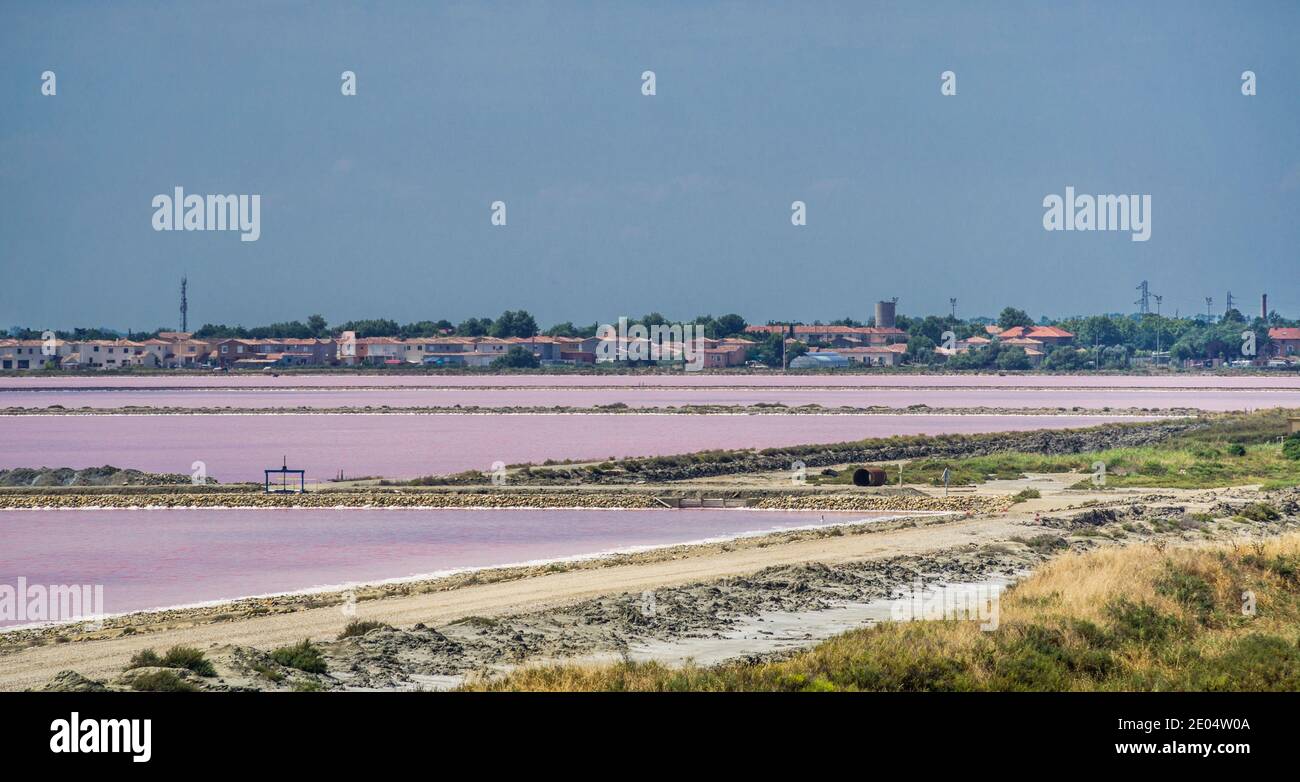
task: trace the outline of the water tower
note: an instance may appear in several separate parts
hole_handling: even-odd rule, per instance
[[[875,326],[879,328],[895,328],[895,315],[897,298],[888,301],[878,301],[875,306]]]

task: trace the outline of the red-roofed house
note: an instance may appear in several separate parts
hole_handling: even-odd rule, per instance
[[[907,345],[899,343],[886,346],[873,346],[836,349],[834,352],[842,356],[851,362],[874,366],[895,366],[901,363],[907,349]]]
[[[763,326],[748,326],[745,331],[750,334],[759,335],[784,332],[792,328],[793,336],[800,342],[853,347],[858,346],[881,346],[900,341],[906,341],[908,334],[903,330],[892,327],[863,327],[816,325],[796,325],[789,327],[782,325],[767,325]]]
[[[974,335],[965,339],[956,340],[955,347],[958,352],[963,352],[975,348],[981,348],[990,344],[992,340],[980,336]]]
[[[1300,328],[1270,328],[1268,334],[1272,344],[1272,348],[1275,356],[1290,356],[1300,353]]]
[[[1074,334],[1054,326],[1034,326],[1026,328],[1017,326],[1003,331],[997,335],[1000,340],[1005,341],[1009,339],[1033,339],[1047,346],[1070,344],[1074,338]]]

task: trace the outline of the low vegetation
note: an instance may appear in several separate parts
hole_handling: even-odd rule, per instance
[[[127,666],[127,670],[146,667],[154,667],[186,669],[200,676],[209,677],[215,676],[216,672],[211,662],[206,659],[203,652],[193,647],[178,646],[170,648],[161,658],[153,649],[145,649],[133,656]]]
[[[1012,500],[1013,504],[1016,503],[1024,502],[1031,499],[1037,499],[1041,498],[1041,494],[1037,489],[1027,488],[1029,489],[1024,489],[1012,496]]]
[[[372,630],[389,627],[386,623],[375,621],[369,621],[353,620],[347,624],[337,637],[338,641],[351,637],[356,637],[363,636]]]
[[[280,665],[309,673],[324,673],[326,669],[326,663],[319,649],[308,638],[299,643],[275,649],[271,654],[272,659]]]
[[[675,667],[654,663],[627,663],[605,666],[539,666],[522,668],[505,676],[472,681],[466,689],[489,690],[608,691],[1169,691],[1296,691],[1300,683],[1300,533],[1262,543],[1162,550],[1149,546],[1098,549],[1082,554],[1064,554],[1001,596],[998,628],[987,633],[974,621],[923,621],[883,624],[841,635],[781,662]]]
[[[1255,484],[1271,489],[1300,485],[1300,437],[1287,437],[1287,416],[1296,411],[1272,410],[1242,415],[1226,415],[1210,419],[1207,426],[1180,433],[1161,443],[1066,454],[1049,454],[1021,451],[1010,451],[956,458],[919,458],[904,464],[904,482],[942,486],[946,468],[951,486],[971,486],[989,481],[1019,479],[1030,473],[1085,473],[1089,476],[1073,486],[1082,490],[1105,487],[1199,488]],[[828,476],[810,477],[809,482],[822,485],[851,484],[851,470]],[[896,465],[865,465],[883,467],[894,481],[899,471]],[[1104,472],[1097,467],[1098,461],[1105,466]]]
[[[143,673],[133,679],[130,686],[133,690],[145,692],[197,692],[199,688],[183,679],[171,670],[158,670]]]

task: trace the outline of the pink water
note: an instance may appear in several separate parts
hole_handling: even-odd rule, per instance
[[[883,513],[830,514],[734,510],[383,510],[260,509],[254,510],[0,511],[0,583],[16,587],[19,576],[32,585],[103,585],[105,612],[114,613],[433,574],[452,570],[561,559],[641,547],[661,546],[830,523],[887,518]]]
[[[521,388],[626,387],[631,388],[654,387],[905,387],[983,388],[988,387],[1037,388],[1271,388],[1300,390],[1300,374],[1241,375],[1184,373],[1147,375],[1040,375],[808,374],[708,374],[684,373],[645,375],[445,375],[365,374],[281,375],[275,378],[267,374],[155,375],[136,377],[110,376],[44,376],[40,374],[0,376],[0,389],[85,388],[242,388],[437,387],[462,388],[505,387]]]
[[[1254,388],[1232,389],[1130,388],[1058,389],[1035,387],[919,388],[830,386],[822,388],[772,386],[767,388],[703,385],[694,388],[666,387],[453,388],[447,387],[356,388],[352,387],[269,389],[265,388],[179,389],[152,388],[97,390],[0,391],[0,407],[114,408],[132,406],[220,409],[290,408],[439,407],[474,406],[494,408],[560,406],[586,408],[617,403],[638,408],[660,408],[691,405],[719,405],[736,406],[768,404],[903,408],[922,403],[932,408],[982,407],[999,408],[1165,409],[1170,408],[1193,408],[1216,411],[1251,410],[1267,407],[1300,407],[1300,389]]]
[[[1300,376],[1289,374],[1244,376],[1200,374],[1155,375],[1025,376],[975,375],[707,375],[684,373],[671,375],[279,375],[163,375],[144,377],[67,377],[13,376],[0,378],[0,406],[91,408],[138,406],[202,408],[283,408],[465,406],[496,407],[592,406],[619,403],[641,408],[693,405],[745,405],[760,404],[904,407],[921,404],[933,407],[1078,408],[1090,409],[1187,407],[1209,410],[1248,410],[1269,407],[1300,407]]]
[[[552,459],[601,460],[611,457],[663,455],[721,448],[762,448],[798,444],[836,442],[904,434],[941,434],[1055,429],[1097,425],[1111,420],[1146,420],[1106,416],[926,415],[593,415],[461,414],[412,415],[330,414],[257,416],[259,415],[204,415],[0,416],[0,467],[89,467],[109,464],[148,471],[191,474],[193,462],[204,461],[207,474],[225,482],[262,480],[264,468],[279,467],[286,456],[290,467],[306,469],[308,480],[328,480],[341,469],[349,476],[409,477],[490,469],[494,462],[521,463]]]

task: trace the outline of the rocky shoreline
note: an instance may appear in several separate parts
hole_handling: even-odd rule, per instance
[[[0,492],[0,510],[73,509],[199,509],[316,508],[539,509],[665,509],[659,499],[698,493],[666,490],[655,492],[622,491],[540,492],[502,492],[480,487],[474,491],[335,490],[291,495],[280,495],[249,491],[150,493]],[[774,510],[915,511],[989,512],[1006,504],[1002,501],[979,496],[932,497],[918,493],[848,492],[822,492],[804,495],[788,492],[706,492],[747,504],[730,506]]]

